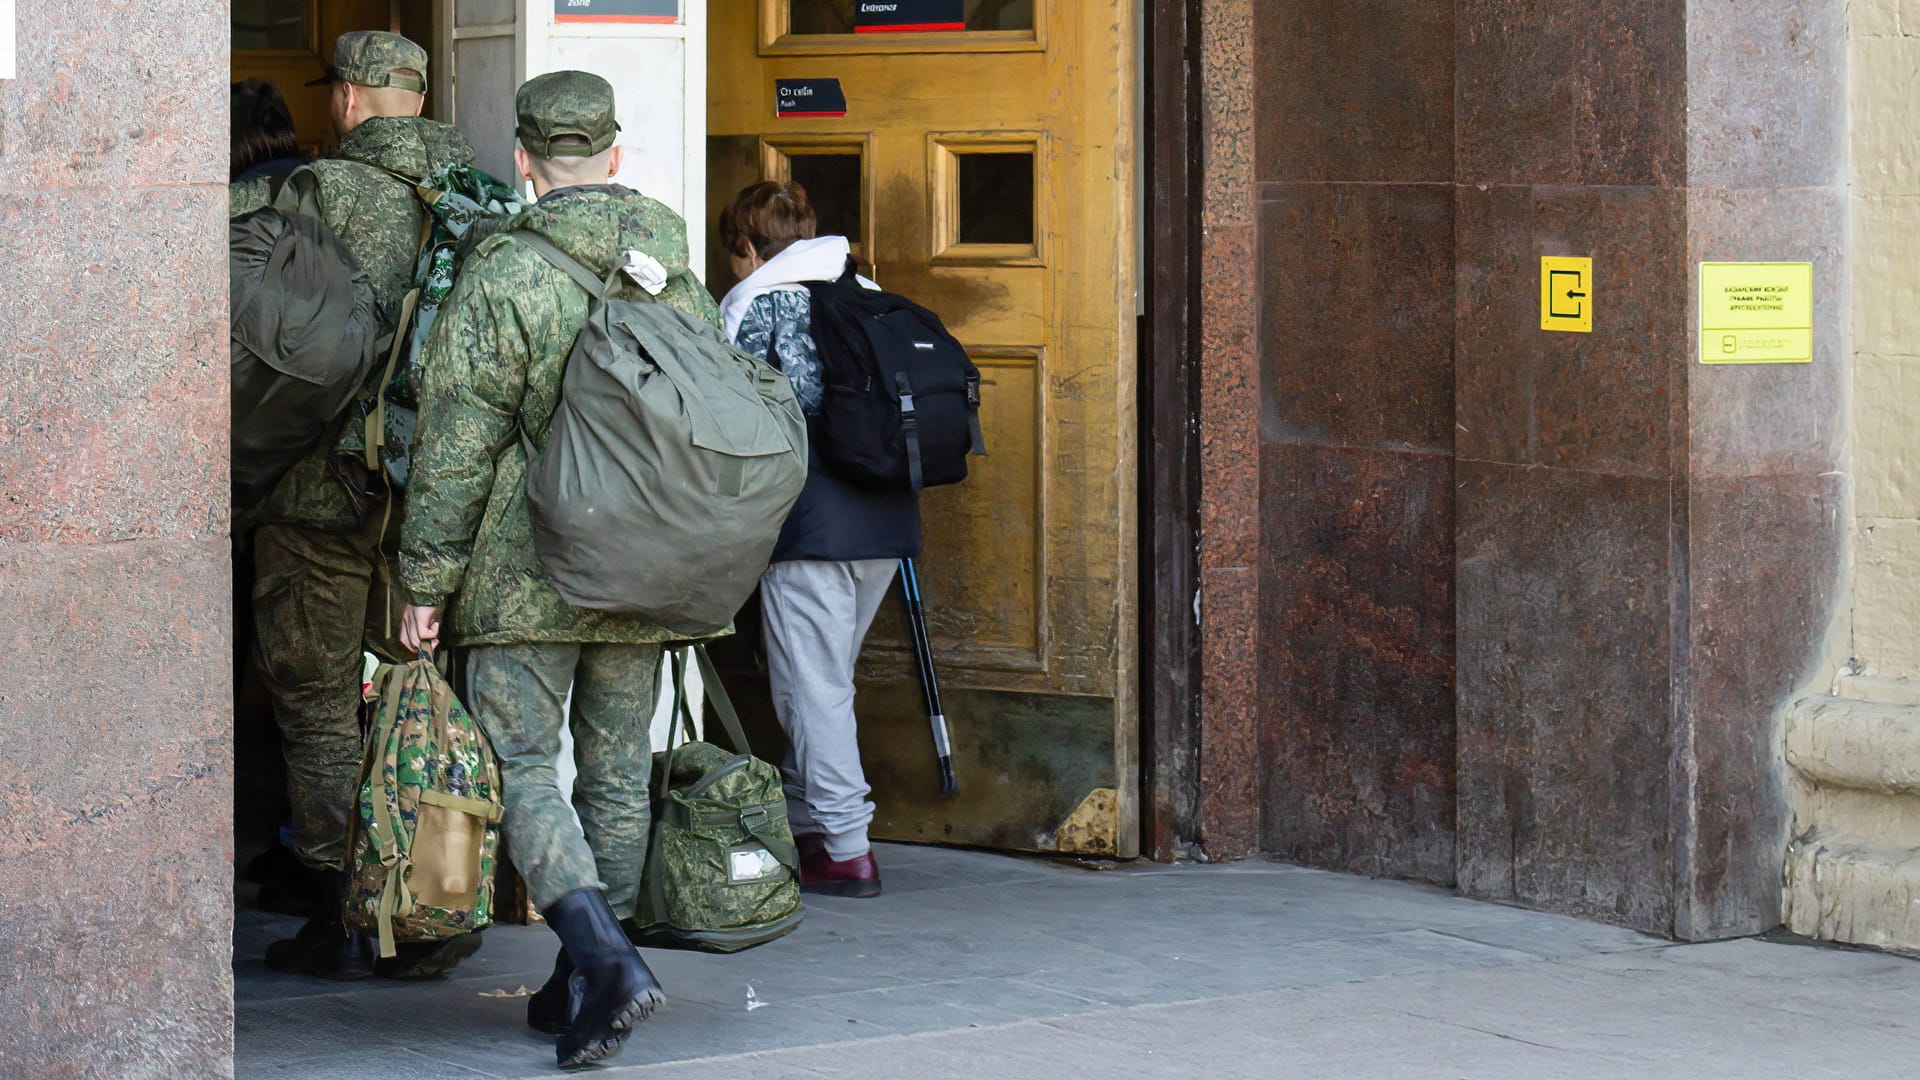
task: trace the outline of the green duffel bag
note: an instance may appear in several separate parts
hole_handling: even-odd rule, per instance
[[[636,913],[626,928],[631,940],[640,947],[730,953],[765,944],[795,930],[805,916],[798,885],[798,858],[786,812],[782,780],[778,768],[752,755],[736,713],[703,646],[672,647],[669,654],[675,687],[675,723],[668,749],[655,754],[652,788],[653,830]],[[689,648],[697,663],[708,695],[736,751],[696,740],[684,689]]]

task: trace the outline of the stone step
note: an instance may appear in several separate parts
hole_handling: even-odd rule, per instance
[[[1850,671],[1841,675],[1835,685],[1835,695],[1842,698],[1878,702],[1886,704],[1920,706],[1920,681]]]
[[[1824,835],[1817,829],[1790,844],[1786,861],[1784,921],[1790,931],[1810,938],[1851,943],[1920,955],[1920,849],[1885,842]]]
[[[1920,704],[1897,704],[1821,695],[1800,700],[1789,710],[1786,721],[1785,755],[1788,765],[1813,784],[1856,789],[1892,795],[1920,795]]]

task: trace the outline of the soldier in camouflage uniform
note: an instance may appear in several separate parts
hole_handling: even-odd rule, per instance
[[[400,561],[402,580],[411,596],[401,635],[409,646],[442,638],[467,650],[467,703],[501,760],[507,843],[537,906],[563,942],[554,978],[529,1007],[530,1024],[560,1036],[556,1054],[564,1067],[609,1057],[664,996],[619,925],[634,913],[649,834],[650,726],[663,643],[675,635],[642,619],[574,608],[563,600],[536,558],[524,485],[528,459],[522,436],[541,446],[559,401],[566,358],[592,303],[584,290],[511,232],[536,232],[603,277],[639,252],[665,268],[667,284],[653,298],[719,325],[718,307],[690,271],[685,222],[662,204],[609,182],[620,166],[612,88],[585,72],[556,72],[531,80],[517,92],[517,165],[540,199],[475,248],[431,333],[422,364],[422,397]],[[577,772],[571,809],[557,786],[555,766],[569,687]],[[623,275],[621,296],[642,300],[649,294]],[[580,993],[568,1003],[569,972]]]
[[[314,916],[294,939],[270,946],[266,960],[271,967],[337,978],[360,978],[375,972],[371,942],[342,930],[338,904],[346,885],[347,833],[363,753],[359,725],[363,647],[397,660],[407,656],[394,640],[400,601],[391,562],[401,506],[382,475],[364,464],[364,427],[358,420],[380,390],[376,373],[334,445],[324,445],[292,468],[260,507],[249,514],[257,573],[253,594],[258,663],[284,736],[298,857],[311,869]],[[333,156],[314,162],[323,218],[369,274],[382,319],[393,326],[414,280],[428,213],[410,183],[446,165],[471,163],[474,151],[457,129],[422,117],[428,57],[423,48],[396,34],[364,31],[341,35],[335,47],[331,115],[340,140]],[[377,967],[380,974],[411,978],[440,974],[478,947],[477,937],[437,946],[409,946]],[[230,211],[237,216],[267,203],[271,184],[264,179],[230,186]]]

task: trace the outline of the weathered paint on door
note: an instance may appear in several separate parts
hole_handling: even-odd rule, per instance
[[[920,564],[962,793],[940,799],[929,735],[899,605],[885,607],[862,659],[859,704],[863,755],[879,808],[874,833],[892,838],[1124,856],[1137,854],[1137,755],[1135,554],[1133,4],[1099,0],[970,1],[967,32],[856,33],[850,1],[736,0],[710,8],[709,205],[715,214],[742,185],[764,177],[801,177],[824,214],[823,231],[847,230],[882,284],[938,311],[981,368],[989,458],[976,459],[969,482],[925,494],[927,546]],[[848,100],[845,117],[776,118],[776,80],[838,78]],[[731,683],[765,713],[765,696],[743,661]],[[723,253],[709,240],[710,283],[721,293],[730,284]]]
[[[397,14],[386,0],[245,0],[232,6],[235,47],[231,55],[233,81],[256,77],[272,80],[286,99],[302,145],[310,152],[317,152],[335,141],[327,111],[330,88],[325,85],[310,87],[305,84],[324,75],[331,63],[333,43],[339,34],[353,30],[394,28]],[[250,42],[267,48],[245,48]]]

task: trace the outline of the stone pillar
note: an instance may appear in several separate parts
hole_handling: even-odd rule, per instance
[[[1200,0],[1204,97],[1201,146],[1203,165],[1201,336],[1201,508],[1199,561],[1202,668],[1198,819],[1201,845],[1210,858],[1236,858],[1260,847],[1259,685],[1262,672],[1256,644],[1260,604],[1258,507],[1259,501],[1258,243],[1254,185],[1254,14],[1252,0]]]
[[[1468,894],[1576,913],[1688,939],[1747,933],[1777,925],[1786,823],[1779,719],[1795,691],[1820,671],[1841,556],[1842,214],[1841,2],[1801,0],[1757,7],[1738,3],[1529,5],[1463,0],[1458,6],[1458,395],[1459,885]],[[1812,260],[1816,276],[1816,360],[1811,366],[1709,367],[1698,364],[1694,297],[1700,260]],[[1593,256],[1595,328],[1591,336],[1538,330],[1537,260],[1544,254]]]
[[[10,662],[0,688],[0,1073],[28,1077],[224,1076],[232,1073],[231,932],[231,697],[224,195],[228,33],[226,5],[167,0],[121,6],[54,0],[18,5],[18,78],[0,85],[0,480],[0,649]]]
[[[1451,882],[1454,870],[1453,523],[1454,373],[1454,6],[1451,0],[1292,0],[1258,5],[1262,456],[1261,760],[1267,782],[1262,808],[1266,847],[1284,858],[1361,873]]]

